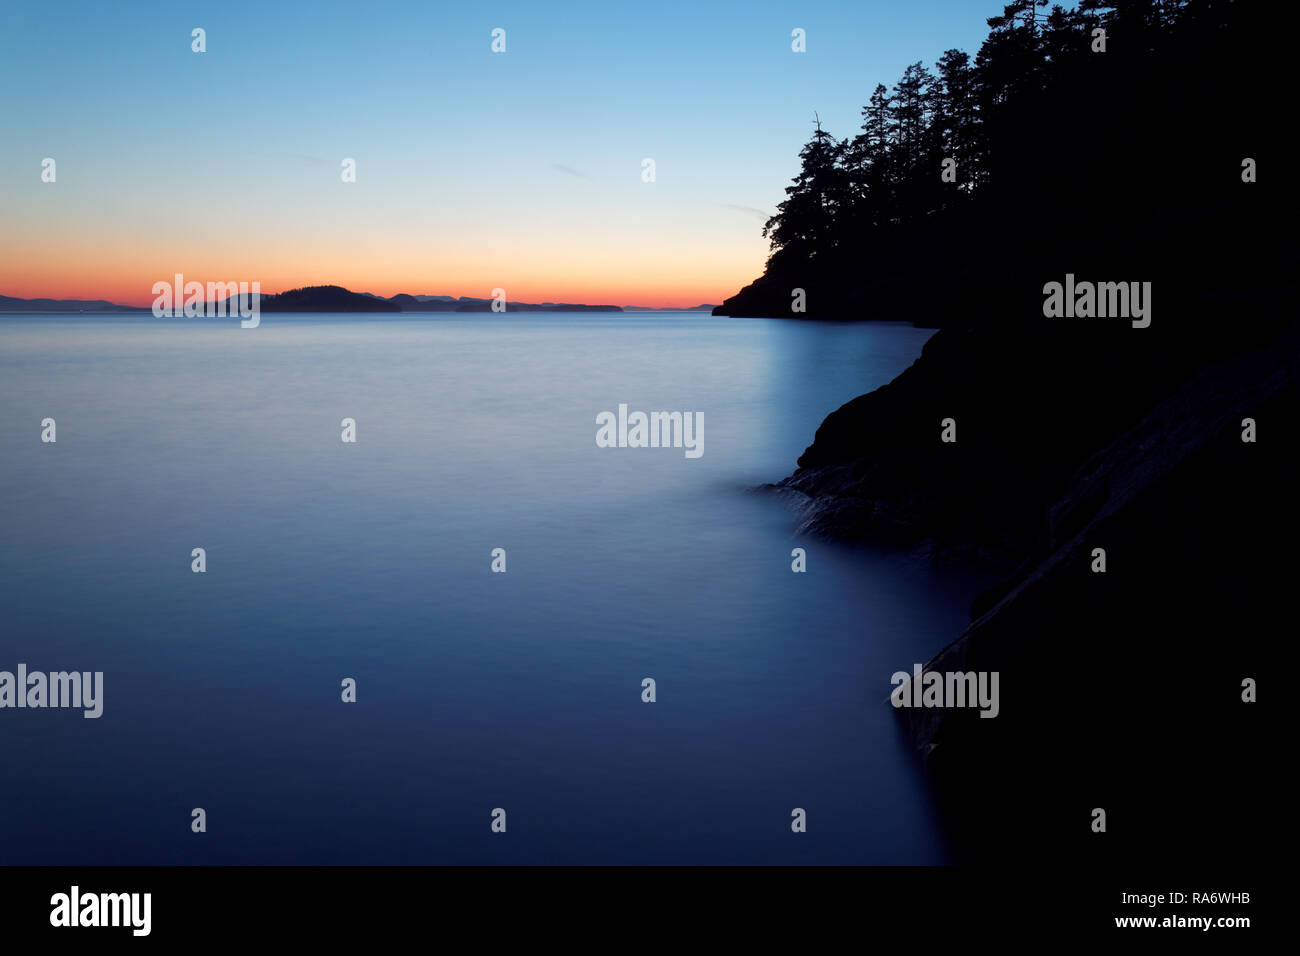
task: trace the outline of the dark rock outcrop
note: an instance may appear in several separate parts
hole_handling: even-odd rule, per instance
[[[773,487],[796,504],[800,531],[837,538],[929,546],[936,556],[995,568],[1004,580],[976,600],[970,628],[926,665],[932,671],[999,672],[1002,712],[989,720],[970,709],[898,709],[904,734],[928,767],[962,854],[1069,855],[1085,860],[1219,854],[1264,837],[1243,782],[1269,767],[1263,705],[1242,703],[1242,679],[1258,679],[1290,624],[1290,555],[1300,528],[1294,499],[1300,468],[1294,445],[1300,418],[1300,329],[1293,315],[1261,304],[1294,302],[1294,279],[1240,292],[1235,321],[1220,317],[1218,295],[1183,304],[1183,320],[1170,329],[1039,322],[940,330],[915,364],[890,384],[850,402],[826,418],[795,474]],[[1089,815],[1098,806],[1108,811],[1108,835],[1092,833]],[[940,441],[940,421],[956,419],[957,443]],[[1255,420],[1259,440],[1243,442],[1243,418]],[[1093,572],[1093,548],[1106,551],[1107,571]]]
[[[1266,838],[1265,821],[1251,811],[1272,767],[1266,709],[1241,701],[1243,679],[1267,680],[1292,615],[1289,599],[1300,465],[1292,444],[1300,418],[1300,338],[1295,327],[1271,347],[1227,360],[1199,374],[1081,466],[1048,513],[1027,571],[986,597],[971,628],[926,666],[931,671],[999,671],[1003,706],[998,719],[982,719],[969,709],[900,709],[912,745],[927,759],[962,847],[987,854],[1004,841],[1038,854],[1067,850],[1086,859],[1227,857]],[[1095,807],[1107,809],[1110,843],[1088,827]],[[1250,444],[1240,438],[1247,417],[1269,433]],[[1107,572],[1093,572],[1093,548],[1105,548]],[[1001,781],[1007,790],[972,784]]]

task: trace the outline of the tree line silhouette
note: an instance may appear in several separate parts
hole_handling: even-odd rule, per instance
[[[1163,233],[1186,215],[1188,205],[1242,208],[1242,159],[1256,156],[1271,82],[1262,75],[1267,25],[1251,0],[1083,0],[1070,10],[1043,0],[1015,0],[988,21],[990,32],[975,57],[952,48],[932,68],[914,62],[891,89],[878,84],[862,109],[861,129],[851,138],[839,138],[819,122],[800,154],[801,168],[762,233],[772,244],[765,277],[718,310],[725,314],[790,314],[790,286],[809,290],[809,313],[870,312],[924,305],[956,304],[956,286],[968,286],[975,270],[1053,269],[1049,249],[1060,262],[1084,266],[1102,243],[1121,261],[1134,250],[1128,230],[1152,227]],[[1195,224],[1199,236],[1215,215]]]

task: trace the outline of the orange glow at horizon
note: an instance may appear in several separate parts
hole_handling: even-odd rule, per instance
[[[465,249],[430,257],[442,265],[418,264],[405,257],[356,255],[356,250],[336,251],[331,260],[315,255],[304,265],[302,250],[222,251],[220,255],[176,248],[140,248],[143,243],[112,243],[88,236],[59,243],[57,252],[38,240],[21,246],[0,241],[0,294],[25,298],[105,300],[124,305],[149,307],[154,300],[153,285],[161,280],[170,283],[179,271],[187,282],[259,281],[264,295],[312,285],[340,285],[352,291],[391,296],[399,293],[491,298],[493,288],[504,288],[508,301],[570,303],[679,308],[718,303],[755,279],[762,271],[764,255],[736,254],[723,258],[713,250],[677,248],[672,254],[638,249],[635,255],[591,248],[569,253],[548,250],[510,259],[503,268],[494,269],[469,261],[479,256]]]

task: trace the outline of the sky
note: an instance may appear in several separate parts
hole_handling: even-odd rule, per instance
[[[858,0],[854,2],[382,2],[227,0],[200,2],[5,3],[0,14],[0,295],[95,299],[148,306],[157,280],[260,281],[263,293],[328,282],[356,291],[489,297],[501,287],[509,300],[684,307],[721,301],[760,275],[769,249],[760,232],[795,173],[816,112],[839,138],[856,134],[862,106],[878,81],[892,86],[909,62],[933,63],[950,47],[976,52],[1002,0]],[[206,53],[191,51],[195,27],[206,30]],[[806,32],[806,53],[790,49],[795,27]],[[343,160],[355,160],[356,182],[341,181]],[[44,159],[55,159],[55,183],[41,181]],[[495,28],[505,30],[505,53],[491,52]],[[654,182],[643,182],[644,159],[654,160]]]

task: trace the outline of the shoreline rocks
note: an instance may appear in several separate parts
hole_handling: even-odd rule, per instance
[[[829,414],[793,475],[766,489],[792,505],[799,533],[850,541],[931,548],[938,558],[960,557],[1002,574],[1001,582],[975,599],[970,627],[928,662],[927,671],[999,671],[1004,704],[994,721],[964,709],[900,709],[900,730],[927,769],[960,859],[1014,850],[1028,857],[1067,854],[1084,860],[1219,851],[1259,836],[1247,815],[1208,837],[1187,838],[1207,800],[1239,805],[1229,776],[1204,772],[1206,747],[1244,769],[1265,758],[1259,705],[1242,703],[1240,681],[1259,673],[1280,625],[1294,617],[1284,600],[1297,529],[1294,489],[1300,485],[1300,457],[1293,452],[1300,418],[1300,326],[1294,320],[1192,348],[1187,332],[1148,343],[1168,352],[1158,364],[1151,349],[1119,347],[1112,337],[1064,341],[1061,329],[940,330],[914,365],[889,384]],[[1096,806],[1125,824],[1127,836],[1098,842],[1088,823]],[[941,418],[956,418],[956,443],[941,442]],[[1105,549],[1108,568],[1099,574],[1092,568],[1094,547]],[[1256,441],[1241,440],[1246,418],[1256,421]]]

